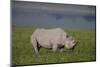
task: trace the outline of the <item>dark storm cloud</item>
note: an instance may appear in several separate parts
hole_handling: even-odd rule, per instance
[[[69,15],[69,14],[72,15],[77,15],[86,16],[90,15],[91,16],[95,16],[95,6],[87,6],[85,5],[86,6],[79,5],[81,6],[77,5],[71,5],[67,4],[67,5],[62,4],[64,5],[60,4],[56,4],[44,3],[30,2],[26,2],[22,1],[24,2],[20,1],[14,1],[12,6],[16,12],[22,12],[20,11],[25,12],[34,12],[45,13],[56,14]]]
[[[21,26],[19,25],[24,26],[28,26],[43,27],[55,27],[70,28],[77,28],[92,29],[92,28],[95,29],[96,17],[95,11],[96,7],[95,6],[81,5],[77,5],[65,4],[67,5],[63,4],[55,4],[45,3],[33,2],[17,1],[13,1],[12,4],[12,20],[16,25]]]

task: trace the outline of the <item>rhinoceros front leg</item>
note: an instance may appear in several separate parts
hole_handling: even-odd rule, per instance
[[[62,48],[61,47],[60,52],[63,52],[64,50],[64,48]]]
[[[64,50],[64,46],[62,46],[59,48],[60,52],[63,52]]]

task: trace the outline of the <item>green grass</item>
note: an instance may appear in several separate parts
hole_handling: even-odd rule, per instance
[[[78,42],[78,43],[74,50],[63,49],[65,50],[65,51],[61,53],[62,52],[52,52],[52,50],[44,49],[45,48],[40,49],[39,56],[37,56],[34,54],[34,50],[30,42],[30,36],[35,29],[36,28],[20,27],[15,27],[12,32],[12,63],[18,65],[36,64],[42,64],[55,63],[70,62],[86,61],[95,61],[96,59],[96,51],[95,36],[95,30],[66,30],[68,29],[64,30],[67,32],[75,38]]]

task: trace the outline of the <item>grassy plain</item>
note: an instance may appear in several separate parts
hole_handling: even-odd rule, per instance
[[[43,48],[39,50],[41,51],[39,53],[41,54],[38,56],[34,55],[34,50],[30,42],[30,36],[35,29],[36,28],[26,27],[15,27],[12,32],[12,46],[11,44],[12,50],[12,64],[20,65],[35,64],[43,64],[56,63],[71,62],[89,61],[95,61],[96,59],[96,47],[95,34],[95,30],[83,30],[79,29],[81,30],[74,29],[76,30],[71,30],[65,29],[65,31],[74,37],[78,42],[78,43],[74,50],[69,50],[65,48],[64,51],[65,49],[65,51],[61,53],[62,52],[59,52],[53,53],[52,50],[48,50]]]

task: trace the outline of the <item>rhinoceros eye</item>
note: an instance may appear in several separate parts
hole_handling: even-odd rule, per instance
[[[66,35],[66,39],[67,38],[70,36]]]

